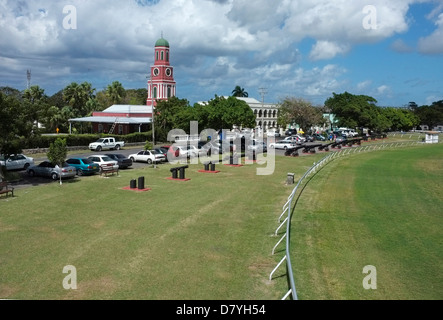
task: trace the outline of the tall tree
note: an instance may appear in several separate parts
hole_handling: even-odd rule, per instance
[[[279,114],[278,123],[283,126],[294,123],[298,125],[305,130],[309,130],[310,127],[314,125],[321,125],[326,121],[323,117],[322,109],[318,107],[314,107],[310,102],[306,100],[301,98],[291,97],[287,97],[279,103]]]
[[[97,89],[92,88],[92,84],[87,82],[80,83],[80,85],[74,82],[69,85],[63,90],[63,97],[65,101],[69,106],[73,108],[73,111],[76,117],[81,117],[86,116],[89,112],[86,106],[87,102],[94,97],[94,91]]]
[[[175,129],[181,129],[187,132],[190,127],[190,121],[194,120],[193,115],[193,111],[189,104],[188,100],[184,99],[180,99],[174,96],[167,100],[158,100],[155,108],[156,112],[154,119],[155,123],[155,131],[156,141],[162,140],[165,141],[167,140],[167,136],[170,130]]]
[[[237,85],[232,92],[232,96],[237,97],[249,97],[248,92],[246,92],[244,88],[240,88],[242,87]]]
[[[426,105],[418,107],[415,111],[415,113],[419,118],[421,123],[419,124],[428,126],[429,130],[432,130],[436,126],[443,123],[443,100],[438,101],[434,102],[430,106]]]
[[[216,95],[214,99],[212,99],[207,103],[202,105],[200,104],[195,104],[194,107],[196,114],[196,119],[199,123],[199,126],[205,129],[209,128],[217,130],[222,129],[231,129],[234,125],[246,127],[253,127],[255,124],[255,117],[253,111],[245,101],[237,99],[234,97],[223,98]]]
[[[112,104],[116,104],[120,103],[123,98],[125,97],[126,93],[124,88],[122,84],[118,81],[115,81],[111,83],[113,84],[108,85],[106,90],[106,94],[107,96],[110,100]]]
[[[7,95],[0,91],[0,154],[7,158],[12,154],[20,153],[24,140],[28,139],[31,135],[32,127],[32,122],[28,119],[22,103],[15,95]]]
[[[46,112],[49,107],[47,100],[48,97],[45,95],[44,90],[37,85],[34,85],[24,91],[23,96],[23,101],[26,112],[29,119],[33,122],[35,126],[34,130],[38,130],[38,125],[41,119]]]
[[[62,170],[64,162],[65,162],[67,154],[67,146],[66,139],[58,138],[51,144],[49,150],[47,154],[48,160],[52,163],[56,165]],[[62,184],[61,173],[60,171],[59,176],[60,180],[60,184]]]
[[[387,125],[386,120],[381,113],[378,107],[376,106],[377,100],[372,97],[363,95],[355,95],[345,92],[346,93],[339,94],[333,93],[333,97],[327,99],[325,105],[336,117],[339,126],[348,127],[350,128],[363,127],[378,131]]]

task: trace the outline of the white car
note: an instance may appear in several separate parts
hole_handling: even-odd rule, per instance
[[[203,149],[198,149],[196,146],[192,145],[185,145],[181,146],[172,146],[170,152],[177,157],[185,157],[189,159],[192,158],[196,158],[200,155],[205,155],[207,154],[207,150]]]
[[[154,154],[155,158],[156,158],[156,162],[165,162],[166,160],[166,156],[161,151],[157,150],[150,150],[151,153]]]
[[[306,140],[305,138],[298,135],[292,135],[294,136],[290,136],[283,139],[282,141],[289,141],[297,144],[301,144],[305,142]]]
[[[149,164],[151,164],[155,162],[160,162],[153,153],[152,151],[146,150],[142,150],[138,152],[139,153],[129,155],[128,158],[132,160],[134,162],[146,162]]]
[[[269,146],[271,148],[279,149],[283,149],[285,150],[289,148],[293,148],[297,147],[297,144],[294,142],[286,140],[282,140],[274,143],[270,143]]]
[[[247,146],[247,150],[250,151],[255,151],[256,153],[267,152],[267,147],[266,143],[260,140],[253,139],[249,145]]]
[[[26,169],[34,165],[34,160],[32,157],[28,157],[22,154],[18,154],[16,155],[12,155],[7,159],[5,161],[4,157],[0,156],[0,166],[5,166],[6,164],[6,170],[17,170]]]
[[[102,172],[104,167],[111,167],[115,170],[118,170],[119,166],[118,163],[119,162],[112,159],[108,156],[104,155],[93,155],[88,157],[88,159],[89,159],[100,166],[100,172]]]

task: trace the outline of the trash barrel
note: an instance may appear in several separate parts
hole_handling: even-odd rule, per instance
[[[130,187],[131,189],[135,189],[137,185],[137,183],[135,179],[134,179],[130,181]]]

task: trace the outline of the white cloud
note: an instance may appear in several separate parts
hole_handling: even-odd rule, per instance
[[[311,60],[317,61],[318,60],[322,60],[334,58],[336,55],[341,54],[347,53],[350,49],[350,46],[346,44],[341,44],[333,42],[327,41],[318,41],[313,47],[311,52],[309,56]]]
[[[229,94],[234,86],[241,83],[255,97],[254,89],[264,85],[269,87],[271,101],[282,95],[303,95],[317,99],[346,87],[346,68],[328,60],[349,53],[357,45],[374,43],[407,31],[409,27],[407,14],[410,5],[424,0],[373,0],[368,2],[377,9],[377,29],[366,30],[361,23],[366,16],[362,11],[368,0],[258,0],[253,2],[244,0],[96,0],[92,1],[74,0],[68,2],[77,8],[77,30],[63,29],[63,8],[66,3],[47,0],[22,1],[0,0],[0,69],[0,85],[24,86],[26,69],[32,68],[34,80],[53,92],[62,89],[61,85],[73,81],[97,81],[93,87],[101,88],[112,81],[119,80],[133,87],[145,87],[148,70],[153,61],[153,45],[162,33],[171,45],[171,61],[176,69],[175,76],[180,82],[177,88],[192,88],[189,96],[201,94],[200,100],[204,100],[216,93]],[[419,46],[421,52],[437,52],[442,49],[443,17],[437,20],[437,31],[421,40]],[[398,51],[405,48],[405,43],[398,39],[392,46]],[[313,45],[302,52],[300,47],[303,40],[312,41]],[[306,54],[312,64],[303,65]],[[437,15],[434,10],[430,15],[434,19]]]
[[[426,54],[443,54],[443,12],[438,17],[436,23],[437,28],[430,36],[420,38],[418,44],[418,48],[419,52]]]

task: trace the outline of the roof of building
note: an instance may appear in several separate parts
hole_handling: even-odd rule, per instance
[[[130,114],[139,113],[152,113],[152,108],[151,106],[143,105],[113,105],[101,112],[106,113],[126,113]]]
[[[168,41],[162,37],[163,38],[158,39],[156,43],[155,42],[155,47],[168,47],[170,46]]]
[[[85,122],[104,123],[108,123],[129,124],[145,124],[150,123],[152,122],[152,118],[147,117],[127,118],[96,116],[93,116],[89,117],[69,119],[69,122]]]

